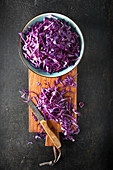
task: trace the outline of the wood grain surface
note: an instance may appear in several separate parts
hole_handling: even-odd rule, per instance
[[[37,86],[37,82],[41,83],[43,88],[44,87],[46,88],[48,87],[46,83],[49,82],[49,83],[51,87],[56,79],[57,81],[57,78],[53,78],[43,77],[39,75],[36,74],[30,70],[29,71],[29,91],[32,91],[38,94],[40,94],[41,90],[41,86]],[[29,132],[40,132],[40,126],[38,126],[36,125],[40,122],[38,121],[34,121],[33,116],[31,116],[32,110],[29,106]],[[58,136],[59,139],[59,132],[61,132],[61,128],[60,125],[53,121],[48,121],[48,125],[51,129],[52,125],[54,128],[58,130],[53,132]],[[73,87],[71,87],[71,91],[75,92],[74,94],[70,93],[69,94],[72,99],[72,103],[75,104],[75,109],[77,109],[77,88]],[[47,135],[45,145],[48,146],[53,146],[53,144],[48,136]],[[77,74],[77,66],[76,68],[71,71],[73,72],[70,72],[70,76],[73,76]],[[67,74],[63,76],[62,75],[61,79],[65,78],[67,75]],[[75,77],[75,81],[77,82],[77,77]]]

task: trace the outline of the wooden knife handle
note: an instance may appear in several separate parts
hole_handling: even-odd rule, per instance
[[[40,122],[47,134],[50,138],[52,142],[53,142],[56,147],[56,148],[60,148],[61,146],[61,144],[58,138],[57,137],[52,131],[49,127],[46,120],[44,120],[40,121]]]

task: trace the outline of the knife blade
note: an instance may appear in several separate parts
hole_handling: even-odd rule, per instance
[[[26,103],[31,107],[31,108],[34,114],[40,122],[43,127],[45,131],[48,135],[56,147],[56,148],[60,148],[61,146],[61,145],[60,141],[57,137],[49,127],[47,124],[47,123],[46,119],[45,121],[43,116],[38,109],[36,107],[32,100],[31,101],[30,97],[28,101],[28,95],[27,97],[25,96],[24,100],[29,102]],[[24,93],[21,91],[18,92],[21,94],[21,97]]]

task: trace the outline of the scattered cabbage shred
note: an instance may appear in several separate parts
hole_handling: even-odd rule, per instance
[[[71,28],[68,23],[63,20],[57,19],[56,17],[52,16],[49,15],[44,18],[42,22],[37,22],[31,26],[28,27],[28,30],[24,31],[24,33],[19,33],[19,34],[21,38],[22,48],[24,57],[28,60],[33,67],[38,68],[51,74],[55,72],[58,72],[72,65],[74,65],[79,56],[80,51],[79,40],[79,36],[74,28]]]
[[[77,135],[78,134],[80,130],[78,124],[78,117],[81,114],[75,110],[75,105],[71,102],[71,98],[69,97],[69,93],[73,93],[74,92],[70,91],[70,87],[77,87],[77,84],[74,79],[75,75],[74,77],[72,77],[69,75],[67,75],[67,76],[65,79],[61,80],[61,77],[58,77],[56,81],[54,81],[54,83],[52,87],[50,87],[49,83],[47,83],[48,87],[44,89],[40,83],[37,83],[37,86],[41,85],[41,92],[38,96],[36,93],[30,91],[24,90],[23,89],[24,95],[21,97],[24,98],[26,94],[27,95],[29,96],[30,93],[33,93],[33,97],[30,99],[35,100],[36,106],[44,116],[44,119],[47,120],[52,120],[56,122],[61,125],[61,129],[63,134],[63,139],[70,140],[74,141],[73,135]],[[43,133],[43,128],[40,124],[37,124],[41,126],[41,133],[37,133],[35,137],[35,139],[39,139],[42,137],[44,137],[45,139],[46,135],[44,134]],[[36,117],[35,117],[32,112],[32,116],[33,116],[35,121],[37,121]],[[74,116],[77,115],[79,115],[78,116]],[[52,129],[55,130],[55,129],[56,128]]]

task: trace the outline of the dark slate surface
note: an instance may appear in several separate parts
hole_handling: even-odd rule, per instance
[[[72,169],[81,170],[109,170],[109,167],[112,156],[113,136],[113,102],[112,87],[113,83],[112,78],[112,65],[113,61],[112,56],[113,41],[112,26],[113,15],[112,11],[113,5],[113,1],[105,0],[62,0],[11,0],[1,0],[0,3],[0,170],[32,170],[41,169],[46,170],[51,169],[68,170]],[[18,53],[18,32],[20,32],[25,23],[33,17],[44,12],[56,12],[64,14],[74,20],[79,26],[84,34],[85,44],[85,52],[82,60],[78,67],[78,101],[83,101],[86,106],[82,109],[78,109],[81,113],[79,124],[81,130],[80,134],[76,137],[76,142],[74,143],[67,141],[62,141],[62,157],[59,163],[52,167],[39,167],[38,164],[46,160],[50,160],[53,158],[52,147],[44,147],[44,140],[38,141],[38,143],[34,142],[33,135],[28,132],[28,106],[21,102],[18,92],[19,89],[28,88],[28,70],[23,64]],[[28,145],[28,141],[32,141],[34,145]]]

